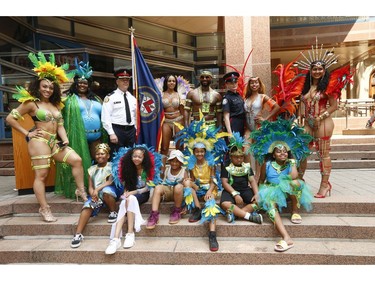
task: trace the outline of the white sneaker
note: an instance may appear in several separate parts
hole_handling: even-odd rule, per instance
[[[118,238],[114,238],[110,241],[109,245],[105,251],[105,254],[109,255],[114,254],[117,250],[118,249],[121,247],[121,240]]]
[[[135,234],[133,233],[127,233],[125,237],[125,239],[124,243],[123,248],[130,248],[134,246],[135,242]]]

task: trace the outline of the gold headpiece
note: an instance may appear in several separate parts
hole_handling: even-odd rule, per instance
[[[96,144],[95,151],[96,152],[101,149],[105,151],[108,155],[110,151],[110,148],[108,144],[104,143],[101,143],[97,145]]]
[[[273,153],[273,150],[276,148],[280,149],[280,150],[284,148],[288,151],[290,151],[290,148],[286,142],[282,141],[277,141],[273,142],[270,146],[268,150],[268,153]]]
[[[319,50],[318,46],[317,39],[316,40],[315,50],[313,45],[311,46],[311,50],[308,50],[308,58],[302,53],[304,52],[300,52],[303,57],[304,57],[305,61],[303,60],[297,61],[298,67],[301,69],[306,70],[310,70],[312,66],[317,65],[322,66],[326,69],[327,69],[332,65],[337,63],[337,61],[338,55],[334,55],[334,46],[330,51],[326,50],[323,50],[323,43],[320,48]]]

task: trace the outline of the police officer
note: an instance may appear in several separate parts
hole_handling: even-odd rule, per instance
[[[244,136],[245,120],[244,101],[241,95],[237,92],[238,84],[239,72],[227,72],[223,77],[227,91],[223,98],[223,114],[224,124],[226,129],[228,133],[239,132],[242,137]]]
[[[111,160],[115,151],[116,153],[120,147],[130,147],[134,145],[136,138],[136,99],[128,90],[132,76],[129,70],[122,68],[115,71],[114,74],[116,81],[117,89],[110,93],[106,96],[103,103],[101,119],[104,128],[107,132],[109,136],[109,145],[111,149]]]

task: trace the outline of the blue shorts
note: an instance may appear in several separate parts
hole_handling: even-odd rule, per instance
[[[98,194],[99,198],[103,201],[103,204],[100,206],[94,209],[91,215],[91,217],[97,216],[100,210],[103,206],[106,206],[103,200],[103,195],[106,194],[110,195],[111,197],[115,198],[116,202],[119,199],[123,192],[123,190],[117,188],[113,185],[109,185],[111,186],[107,186],[100,190]],[[92,200],[91,196],[88,196],[88,200],[84,202],[82,209],[87,208],[91,208],[90,204],[92,201]]]

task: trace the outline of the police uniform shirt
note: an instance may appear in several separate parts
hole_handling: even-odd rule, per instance
[[[223,112],[228,112],[230,113],[230,117],[242,117],[244,114],[244,101],[240,95],[231,91],[227,91],[225,95],[224,96],[222,104],[223,104]]]
[[[125,107],[124,94],[121,90],[117,88],[116,90],[106,96],[103,102],[101,118],[103,125],[104,129],[106,130],[109,135],[114,134],[113,127],[112,129],[112,124],[124,125],[127,126],[136,125],[136,99],[130,92],[126,92],[130,110],[131,116],[131,123],[127,123],[126,120]]]

